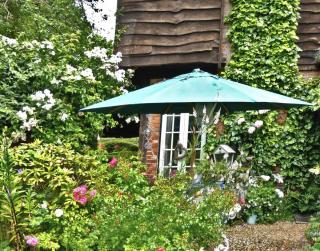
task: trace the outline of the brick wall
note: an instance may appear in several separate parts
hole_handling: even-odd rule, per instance
[[[145,160],[147,167],[147,175],[151,178],[152,178],[157,175],[158,161],[160,142],[160,137],[161,129],[160,125],[161,121],[161,116],[156,114],[149,115],[150,142],[151,144],[150,148],[146,149],[145,152]]]

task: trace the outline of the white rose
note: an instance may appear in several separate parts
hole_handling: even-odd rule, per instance
[[[239,118],[237,122],[238,124],[239,125],[240,125],[245,122],[245,118]]]
[[[62,122],[64,122],[68,119],[69,115],[65,113],[64,112],[61,116],[61,118],[60,118]]]
[[[260,176],[262,180],[267,181],[271,180],[270,179],[270,176],[266,175],[262,175]]]
[[[284,193],[279,189],[275,189],[275,191],[277,194],[279,198],[283,198],[284,197]]]
[[[259,110],[258,113],[260,114],[264,114],[269,112],[269,110]]]
[[[59,218],[62,216],[63,216],[63,210],[61,209],[56,209],[55,212],[55,216]]]
[[[256,128],[256,127],[251,126],[250,128],[249,126],[248,132],[249,134],[253,134],[255,132]]]
[[[254,124],[256,128],[258,128],[262,127],[263,123],[263,121],[259,120],[257,120]]]
[[[49,204],[45,201],[43,201],[41,205],[42,210],[43,209],[47,209],[48,205]]]
[[[25,121],[27,118],[27,113],[24,111],[19,111],[17,112],[17,116],[18,116],[20,120]]]

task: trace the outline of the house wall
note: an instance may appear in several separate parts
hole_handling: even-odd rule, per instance
[[[300,13],[301,17],[299,23],[297,34],[299,38],[297,44],[302,51],[300,52],[299,67],[301,74],[308,78],[316,76],[320,76],[320,71],[319,67],[315,64],[315,56],[317,52],[320,48],[320,0],[301,0],[301,9]]]
[[[230,58],[231,50],[227,38],[228,26],[222,21],[232,8],[230,0],[203,0],[199,1],[191,0],[118,0],[118,7],[121,13],[117,21],[119,28],[124,28],[125,32],[117,49],[123,53],[122,68],[136,68],[136,75],[133,82],[137,85],[144,86],[187,72],[195,68],[201,68],[212,73],[219,72]],[[320,75],[319,69],[315,63],[314,57],[320,46],[320,0],[301,0],[301,15],[297,33],[299,37],[297,44],[301,49],[299,63],[299,67],[301,74],[308,78]],[[147,175],[151,177],[157,173],[160,138],[161,117],[157,115],[150,115],[142,117],[140,125],[140,146],[144,154],[144,159],[148,166]],[[147,142],[144,133],[148,125],[151,133]],[[149,142],[149,149],[144,146]]]
[[[118,4],[121,14],[118,19],[118,27],[123,27],[125,31],[118,48],[123,54],[122,67],[146,67],[173,64],[214,63],[222,63],[221,50],[221,43],[223,19],[223,0],[203,0],[199,1],[191,0],[149,0],[145,1],[137,0],[120,0]]]

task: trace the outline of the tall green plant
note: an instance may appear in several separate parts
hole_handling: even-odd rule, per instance
[[[22,202],[24,196],[21,187],[15,183],[14,178],[14,173],[12,161],[11,157],[8,151],[11,143],[8,138],[4,135],[2,139],[1,151],[0,168],[0,217],[0,221],[3,225],[7,226],[8,231],[7,231],[10,235],[10,241],[12,241],[17,251],[18,250],[22,250],[23,246],[22,237],[23,239],[22,228],[22,222],[20,221],[20,217]]]

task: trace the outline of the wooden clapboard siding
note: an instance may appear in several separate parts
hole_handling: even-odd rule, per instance
[[[221,63],[221,31],[223,14],[222,13],[223,8],[222,4],[223,0],[135,0],[118,0],[118,7],[122,13],[117,19],[118,26],[125,28],[125,32],[117,49],[123,53],[122,67],[138,67],[155,66],[169,64],[211,63],[214,64]]]
[[[301,0],[301,8],[300,13],[301,17],[299,21],[298,32],[299,39],[297,44],[301,49],[300,55],[299,64],[300,71],[304,72],[313,71],[317,71],[319,69],[315,63],[315,55],[318,49],[320,49],[320,0]]]

